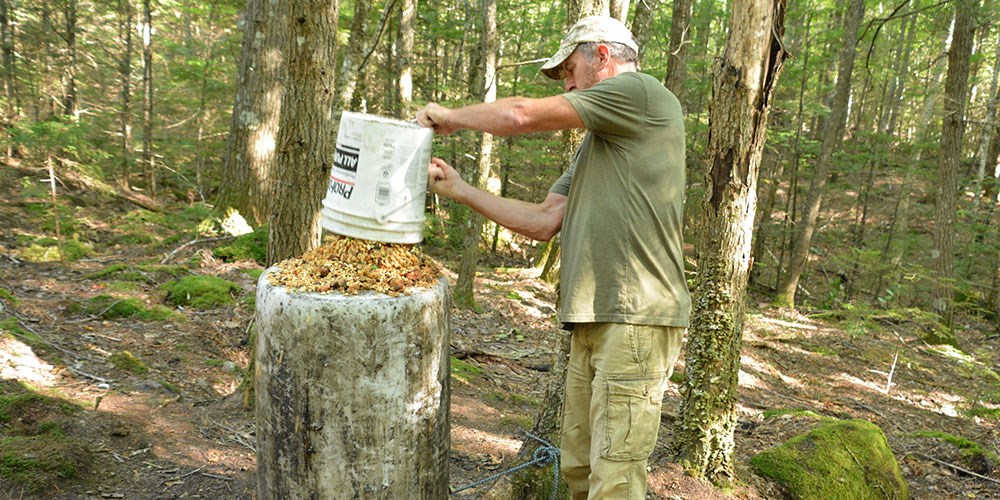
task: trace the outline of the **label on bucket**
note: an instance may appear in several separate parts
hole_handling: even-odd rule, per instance
[[[322,227],[335,233],[371,240],[396,243],[416,243],[422,239],[423,212],[426,188],[427,168],[430,159],[432,130],[408,122],[343,111],[340,123],[327,193],[323,203]]]

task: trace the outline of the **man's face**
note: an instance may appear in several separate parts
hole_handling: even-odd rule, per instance
[[[565,92],[568,92],[579,89],[581,90],[591,88],[603,79],[601,76],[602,62],[600,55],[595,53],[593,57],[588,58],[579,47],[564,61],[563,66],[566,76],[564,83]]]

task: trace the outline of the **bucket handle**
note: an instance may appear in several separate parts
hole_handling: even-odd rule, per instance
[[[402,203],[381,213],[375,215],[375,218],[378,223],[383,225],[387,223],[388,219],[388,216],[404,208],[412,203],[416,199],[408,191],[403,198]]]

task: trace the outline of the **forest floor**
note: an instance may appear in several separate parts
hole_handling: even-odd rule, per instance
[[[50,454],[81,457],[72,468],[38,468],[33,476],[12,475],[14,458],[5,457],[0,472],[0,498],[253,498],[255,486],[254,413],[243,407],[239,387],[249,365],[248,334],[252,321],[257,263],[222,261],[211,256],[210,242],[180,247],[192,238],[170,241],[164,233],[141,245],[119,238],[128,225],[115,222],[138,207],[69,188],[61,203],[73,204],[78,233],[95,243],[95,253],[74,262],[31,262],[23,253],[32,239],[51,235],[37,213],[45,198],[26,196],[24,188],[44,175],[35,169],[0,167],[0,294],[0,358],[0,443],[11,443],[16,435],[30,435],[21,458],[39,460]],[[805,412],[764,413],[769,410],[809,410],[825,417],[870,419],[884,431],[914,498],[1000,498],[1000,465],[981,458],[1000,455],[1000,341],[992,325],[961,317],[957,331],[962,351],[925,344],[918,325],[887,319],[867,331],[847,333],[834,321],[804,312],[775,309],[762,302],[751,304],[744,334],[736,442],[737,485],[728,498],[781,498],[781,492],[748,469],[751,456],[814,427],[819,420]],[[451,484],[457,488],[509,466],[536,414],[551,375],[548,369],[562,332],[555,326],[554,290],[528,267],[486,261],[476,282],[480,312],[451,311],[453,354],[451,406]],[[115,319],[81,306],[100,294],[137,299],[150,306],[165,303],[159,284],[174,278],[149,269],[161,263],[186,266],[185,272],[222,277],[239,284],[234,304],[205,310],[179,309],[165,320]],[[680,401],[677,384],[670,385],[663,408],[659,443],[651,460],[650,498],[723,499],[723,493],[684,474],[666,452]],[[142,279],[124,284],[99,274],[117,263],[138,271]],[[989,452],[974,454],[937,435],[959,436]],[[60,441],[44,440],[44,422],[58,422]],[[438,256],[444,268],[456,268],[449,259]],[[473,490],[455,496],[472,498],[483,492]],[[149,231],[180,230],[149,224]],[[16,412],[10,401],[25,403]],[[675,371],[683,374],[683,356]]]

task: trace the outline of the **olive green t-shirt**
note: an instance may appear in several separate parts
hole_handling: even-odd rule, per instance
[[[690,299],[683,271],[682,224],[685,181],[685,143],[682,110],[676,97],[652,76],[636,72],[628,72],[604,80],[589,89],[563,94],[579,114],[588,131],[572,166],[549,190],[569,197],[562,227],[561,300],[560,318],[563,323],[608,322],[686,327],[689,319]]]

